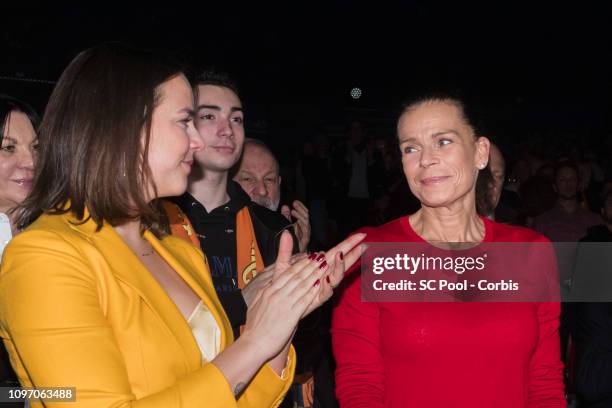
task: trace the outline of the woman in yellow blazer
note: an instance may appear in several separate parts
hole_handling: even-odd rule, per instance
[[[352,237],[327,253],[328,265],[325,256],[291,258],[291,238],[283,235],[277,263],[272,267],[273,280],[260,291],[248,314],[244,335],[234,343],[229,322],[217,298],[203,254],[192,245],[169,235],[157,198],[184,192],[195,151],[204,147],[193,125],[193,93],[179,68],[151,54],[114,44],[88,49],[73,60],[60,79],[47,106],[40,134],[43,145],[32,192],[21,208],[21,223],[34,222],[7,246],[0,271],[0,333],[23,387],[76,387],[76,400],[70,407],[277,407],[292,381],[296,357],[290,345],[297,321],[330,297],[332,287],[341,280],[345,265],[349,266],[359,257],[355,246],[364,236]],[[65,402],[31,401],[32,406],[67,407]]]

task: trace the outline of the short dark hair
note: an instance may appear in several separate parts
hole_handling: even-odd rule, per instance
[[[0,146],[5,135],[5,131],[8,129],[10,113],[14,111],[24,113],[29,119],[35,130],[39,124],[39,117],[33,108],[26,103],[10,96],[2,94],[0,94]]]
[[[39,134],[42,145],[35,174],[33,189],[19,209],[19,225],[27,225],[41,213],[60,214],[71,212],[79,219],[83,219],[86,208],[100,230],[104,222],[114,226],[139,217],[143,226],[158,236],[168,233],[167,223],[157,200],[146,202],[143,190],[152,177],[147,161],[153,109],[161,102],[158,86],[183,72],[183,66],[166,56],[116,43],[108,43],[80,52],[64,71],[53,91],[44,114]]]
[[[198,75],[195,79],[194,83],[194,87],[210,85],[215,86],[224,87],[229,89],[233,91],[241,100],[240,95],[239,88],[236,82],[228,73],[218,70],[214,68],[207,68]]]
[[[448,90],[429,90],[407,99],[401,106],[400,116],[406,112],[424,104],[437,102],[448,103],[453,105],[458,108],[462,117],[465,121],[472,129],[475,135],[479,136],[483,135],[484,128],[482,120],[482,116],[476,106],[476,103],[466,96],[464,92],[458,89],[452,89]]]

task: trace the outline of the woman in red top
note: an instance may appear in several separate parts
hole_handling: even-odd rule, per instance
[[[342,407],[480,407],[565,407],[558,335],[559,303],[470,303],[361,302],[360,274],[356,272],[347,281],[334,311],[332,327],[333,348],[337,363],[337,396]],[[400,117],[397,127],[404,172],[411,190],[421,203],[421,209],[408,217],[403,217],[377,228],[366,228],[368,242],[547,242],[546,238],[528,229],[498,224],[477,215],[475,203],[475,184],[479,169],[483,169],[488,162],[489,140],[476,136],[461,101],[448,97],[433,97],[419,100],[407,106]]]

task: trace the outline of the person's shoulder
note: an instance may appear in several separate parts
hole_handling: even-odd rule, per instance
[[[591,226],[601,224],[602,220],[601,216],[598,214],[587,209],[585,209],[581,208],[581,214]]]
[[[43,238],[67,241],[73,241],[83,236],[84,229],[82,225],[86,223],[79,222],[67,212],[66,214],[42,214],[31,224],[20,233],[14,237],[12,241],[36,241]]]
[[[495,222],[487,219],[485,222],[489,223],[491,229],[493,233],[493,242],[550,242],[550,240],[544,235],[532,229],[525,227]]]
[[[354,233],[366,233],[367,235],[363,242],[405,242],[410,236],[406,230],[407,216],[404,216],[375,227],[369,226],[363,227],[355,231]]]
[[[43,214],[9,242],[3,254],[3,271],[10,265],[18,264],[26,261],[31,263],[46,258],[35,255],[52,255],[59,258],[82,259],[82,254],[86,252],[91,245],[88,228],[96,230],[89,225],[78,224],[70,214],[51,215]],[[93,224],[89,220],[87,224]]]

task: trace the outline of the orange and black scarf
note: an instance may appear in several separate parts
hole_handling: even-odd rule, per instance
[[[238,286],[241,290],[247,284],[260,272],[264,270],[264,263],[257,242],[251,218],[248,207],[243,207],[236,215],[236,238],[237,252]],[[200,248],[199,240],[189,220],[182,211],[179,206],[167,200],[163,200],[163,206],[165,210],[170,224],[171,234],[195,245]]]

